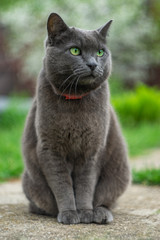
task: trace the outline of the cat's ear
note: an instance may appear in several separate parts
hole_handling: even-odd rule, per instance
[[[99,33],[100,34],[105,38],[107,37],[108,31],[113,20],[109,20],[111,21],[108,21],[105,25],[98,29],[97,30]]]
[[[51,13],[49,17],[48,16],[47,28],[48,32],[48,36],[55,36],[67,30],[68,28],[68,27],[64,22],[62,18],[57,14],[55,13]]]

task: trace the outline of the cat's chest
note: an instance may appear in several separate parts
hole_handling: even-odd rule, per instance
[[[63,124],[61,129],[59,132],[59,137],[63,136],[63,138],[67,143],[70,147],[73,146],[77,146],[75,145],[83,147],[82,146],[87,144],[88,146],[88,142],[92,140],[94,138],[95,132],[95,128],[98,128],[92,124],[90,126],[87,122],[83,123],[76,120],[71,120],[73,121],[69,121]]]
[[[104,122],[100,119],[93,115],[88,117],[88,116],[83,115],[83,117],[77,116],[66,116],[59,121],[57,126],[57,124],[56,123],[53,129],[54,141],[54,145],[58,150],[59,148],[66,153],[88,153],[95,152],[98,147],[103,144],[105,137],[106,131],[106,127],[107,123]]]

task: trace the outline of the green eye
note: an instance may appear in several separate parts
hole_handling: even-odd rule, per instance
[[[70,48],[70,53],[75,56],[81,55],[79,54],[81,53],[79,48],[73,47],[74,48]]]
[[[104,51],[102,49],[97,52],[97,56],[102,57],[104,55]]]

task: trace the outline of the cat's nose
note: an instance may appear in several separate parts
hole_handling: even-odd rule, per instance
[[[93,71],[97,66],[97,64],[93,62],[94,63],[88,63],[87,66]]]
[[[95,71],[93,70],[97,67],[97,63],[95,58],[93,57],[89,57],[91,58],[87,59],[86,65],[92,70],[90,71]]]

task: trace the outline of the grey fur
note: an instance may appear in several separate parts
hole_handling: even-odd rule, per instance
[[[109,99],[109,89],[107,80],[111,71],[111,55],[106,46],[106,36],[111,21],[97,31],[86,31],[74,28],[69,28],[57,14],[53,13],[49,17],[47,25],[48,31],[48,37],[46,43],[46,53],[42,70],[39,76],[35,99],[32,107],[28,115],[24,132],[22,146],[25,165],[25,169],[23,177],[23,190],[30,202],[30,211],[35,213],[51,215],[57,217],[58,221],[65,224],[82,223],[110,223],[113,219],[110,209],[114,204],[119,196],[124,192],[130,180],[130,172],[128,164],[126,148],[117,119]],[[86,94],[82,99],[70,100],[66,100],[63,94],[74,95],[81,95]],[[70,53],[69,49],[74,46],[81,48],[81,55],[74,56]],[[104,56],[98,57],[96,53],[99,49],[104,49]]]

